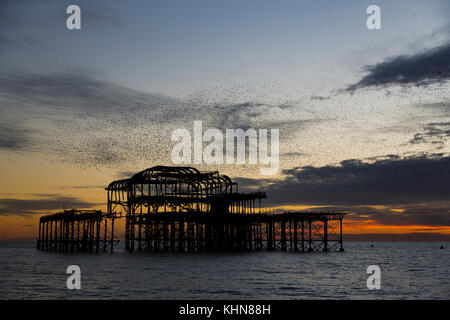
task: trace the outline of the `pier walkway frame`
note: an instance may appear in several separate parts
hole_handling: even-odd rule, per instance
[[[240,251],[277,250],[298,252],[313,251],[343,251],[343,240],[342,225],[345,212],[312,212],[292,211],[266,212],[261,207],[261,200],[267,197],[264,192],[240,193],[237,184],[228,177],[217,172],[201,172],[191,167],[178,167],[156,166],[140,172],[127,179],[113,181],[107,188],[107,211],[89,210],[67,210],[40,218],[37,247],[41,250],[64,252],[101,252],[112,251],[119,240],[114,236],[114,220],[125,218],[124,249],[130,252],[139,251],[165,252],[206,251]]]

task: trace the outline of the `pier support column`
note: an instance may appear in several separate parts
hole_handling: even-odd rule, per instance
[[[323,251],[326,252],[328,251],[328,220],[326,219],[324,219],[323,224],[323,242],[324,246]]]
[[[184,221],[182,217],[180,219],[179,217],[178,230],[178,251],[182,252],[183,250],[184,252]]]
[[[73,219],[71,222],[71,239],[70,241],[71,253],[74,253],[75,239],[74,228],[75,230],[75,222]]]
[[[63,220],[59,220],[61,221],[57,222],[56,226],[57,226],[59,222],[59,235],[58,235],[60,239],[61,239],[59,244],[58,245],[58,251],[60,251],[60,253],[63,249],[63,242],[61,241],[63,238]]]
[[[297,252],[298,250],[298,228],[297,230],[298,224],[296,218],[294,221],[294,251]]]
[[[48,220],[46,223],[46,237],[45,246],[46,250],[49,250],[49,226],[50,222]]]
[[[106,252],[107,248],[107,221],[105,218],[104,231],[103,247],[103,252]]]
[[[344,251],[343,244],[343,237],[342,222],[343,219],[341,218],[339,219],[340,223],[340,236],[339,240],[340,246],[340,252],[343,252]]]
[[[53,249],[56,253],[58,250],[58,248],[60,244],[60,240],[58,236],[58,221],[55,221],[54,234],[55,234],[54,239],[54,244]]]
[[[301,222],[302,232],[302,236],[301,234],[302,238],[301,240],[302,244],[302,252],[306,251],[305,250],[305,244],[304,229],[305,228],[304,223],[304,218],[302,218]]]
[[[100,234],[101,220],[98,220],[95,222],[96,226],[96,253],[99,253],[100,247]]]
[[[53,247],[53,221],[50,221],[50,243],[49,248],[50,250],[48,251],[52,251]]]
[[[309,241],[309,246],[308,251],[313,251],[312,244],[312,221],[310,220],[308,220],[309,224],[309,238],[308,243]]]
[[[64,244],[64,250],[67,254],[69,252],[70,240],[70,222],[68,221],[64,221],[64,226],[63,230],[65,231]]]
[[[175,236],[176,228],[175,219],[172,219],[170,227],[170,251],[175,251],[175,242],[176,238]]]
[[[138,245],[137,243],[138,251],[141,251],[142,247],[142,230],[143,218],[142,213],[142,209],[141,207],[141,211],[138,217],[138,235],[137,239]]]
[[[125,249],[126,251],[130,251],[130,218],[128,214],[127,214],[125,218]]]
[[[267,250],[271,251],[272,249],[273,251],[272,239],[273,235],[272,234],[273,229],[272,222],[270,219],[267,225]]]
[[[113,216],[111,223],[111,235],[110,250],[111,254],[113,252],[114,242],[114,222],[115,218]]]
[[[283,219],[280,223],[281,235],[281,250],[285,251],[287,250],[286,245],[286,222],[284,218]]]
[[[39,221],[39,227],[38,236],[37,247],[38,251],[40,249],[41,235],[41,225],[42,223],[40,219]]]

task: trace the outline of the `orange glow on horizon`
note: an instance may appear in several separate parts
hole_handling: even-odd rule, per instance
[[[410,225],[386,225],[378,223],[373,220],[346,220],[344,217],[343,228],[344,237],[347,234],[357,235],[372,234],[397,234],[405,235],[415,233],[424,233],[440,235],[450,235],[450,226],[444,226]],[[38,227],[40,215],[35,214],[26,216],[10,215],[0,216],[0,241],[17,241],[24,240],[31,241],[36,239],[38,232]],[[121,219],[116,222],[116,237],[123,238],[124,219]]]
[[[380,224],[373,220],[358,221],[346,220],[344,218],[343,230],[344,234],[368,234],[366,233],[375,234],[398,234],[421,233],[425,233],[446,234],[450,235],[450,226],[438,226],[416,225],[388,225]]]

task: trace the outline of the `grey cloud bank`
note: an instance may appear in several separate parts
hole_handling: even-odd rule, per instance
[[[392,85],[427,85],[444,82],[450,78],[450,41],[442,45],[424,52],[419,53],[412,55],[403,55],[392,58],[374,65],[367,65],[364,69],[368,74],[356,83],[347,87],[344,91],[352,92],[359,89],[374,87],[382,87]]]

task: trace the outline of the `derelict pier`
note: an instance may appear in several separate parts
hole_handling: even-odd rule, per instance
[[[240,193],[237,184],[228,177],[217,172],[202,172],[190,167],[178,167],[156,166],[140,172],[127,179],[113,181],[107,188],[107,213],[91,210],[66,210],[62,212],[42,217],[40,221],[37,248],[41,250],[69,252],[112,252],[115,244],[119,242],[114,232],[114,220],[125,218],[125,249],[130,252],[139,251],[168,252],[173,251],[255,251],[259,250],[306,251],[343,251],[342,223],[345,213],[318,212],[300,212],[294,211],[271,213],[261,210],[261,201],[266,198],[265,192]]]

